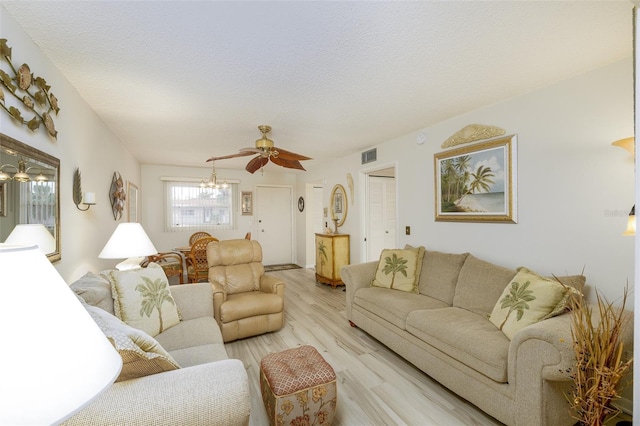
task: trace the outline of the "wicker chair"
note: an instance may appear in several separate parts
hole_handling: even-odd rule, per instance
[[[177,252],[163,252],[155,255],[151,255],[146,258],[141,265],[145,267],[151,262],[156,263],[162,267],[167,277],[178,276],[180,284],[184,284],[184,279],[183,256]]]
[[[219,240],[217,238],[209,236],[209,237],[200,238],[191,244],[191,249],[187,256],[187,275],[190,283],[194,283],[208,280],[207,245],[211,242]]]
[[[189,246],[192,246],[195,241],[201,238],[207,237],[211,237],[211,235],[207,232],[203,231],[200,231],[196,232],[189,237]]]

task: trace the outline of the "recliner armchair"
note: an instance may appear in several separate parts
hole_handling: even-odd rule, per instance
[[[224,343],[281,329],[284,324],[284,297],[285,283],[277,277],[265,274],[262,263],[262,248],[256,240],[237,239],[211,242],[207,247],[207,257],[209,268],[208,277],[214,292],[214,316],[220,327]]]

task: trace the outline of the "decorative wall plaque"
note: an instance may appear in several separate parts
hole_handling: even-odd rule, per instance
[[[7,39],[0,39],[0,56],[8,65],[8,71],[0,67],[0,108],[6,112],[16,121],[34,131],[43,125],[50,136],[57,138],[57,133],[51,113],[58,114],[59,110],[58,101],[51,91],[44,78],[36,76],[32,73],[29,66],[25,63],[16,69],[11,60],[12,49],[7,44]]]
[[[503,135],[507,132],[503,129],[495,126],[489,126],[478,124],[472,124],[466,126],[447,139],[440,147],[445,148],[452,147],[458,145],[495,137]]]

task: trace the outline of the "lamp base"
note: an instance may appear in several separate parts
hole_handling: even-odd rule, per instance
[[[140,269],[141,267],[140,263],[145,259],[145,255],[141,257],[133,257],[129,258],[124,261],[117,264],[116,267],[119,271],[124,271],[129,270]]]

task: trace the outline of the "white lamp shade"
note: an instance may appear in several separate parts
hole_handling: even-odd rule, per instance
[[[56,243],[54,238],[50,232],[41,224],[17,224],[5,241],[6,244],[19,245],[36,245],[46,254],[54,252],[56,247]]]
[[[84,407],[112,383],[117,378],[122,366],[121,358],[50,262],[38,247],[0,244],[0,284],[2,288],[3,306],[0,310],[0,334],[3,340],[3,349],[0,353],[0,398],[2,405],[0,412],[0,424],[27,425],[60,423]]]
[[[139,223],[120,223],[102,250],[98,257],[105,259],[118,259],[152,255],[158,252],[142,227]]]

